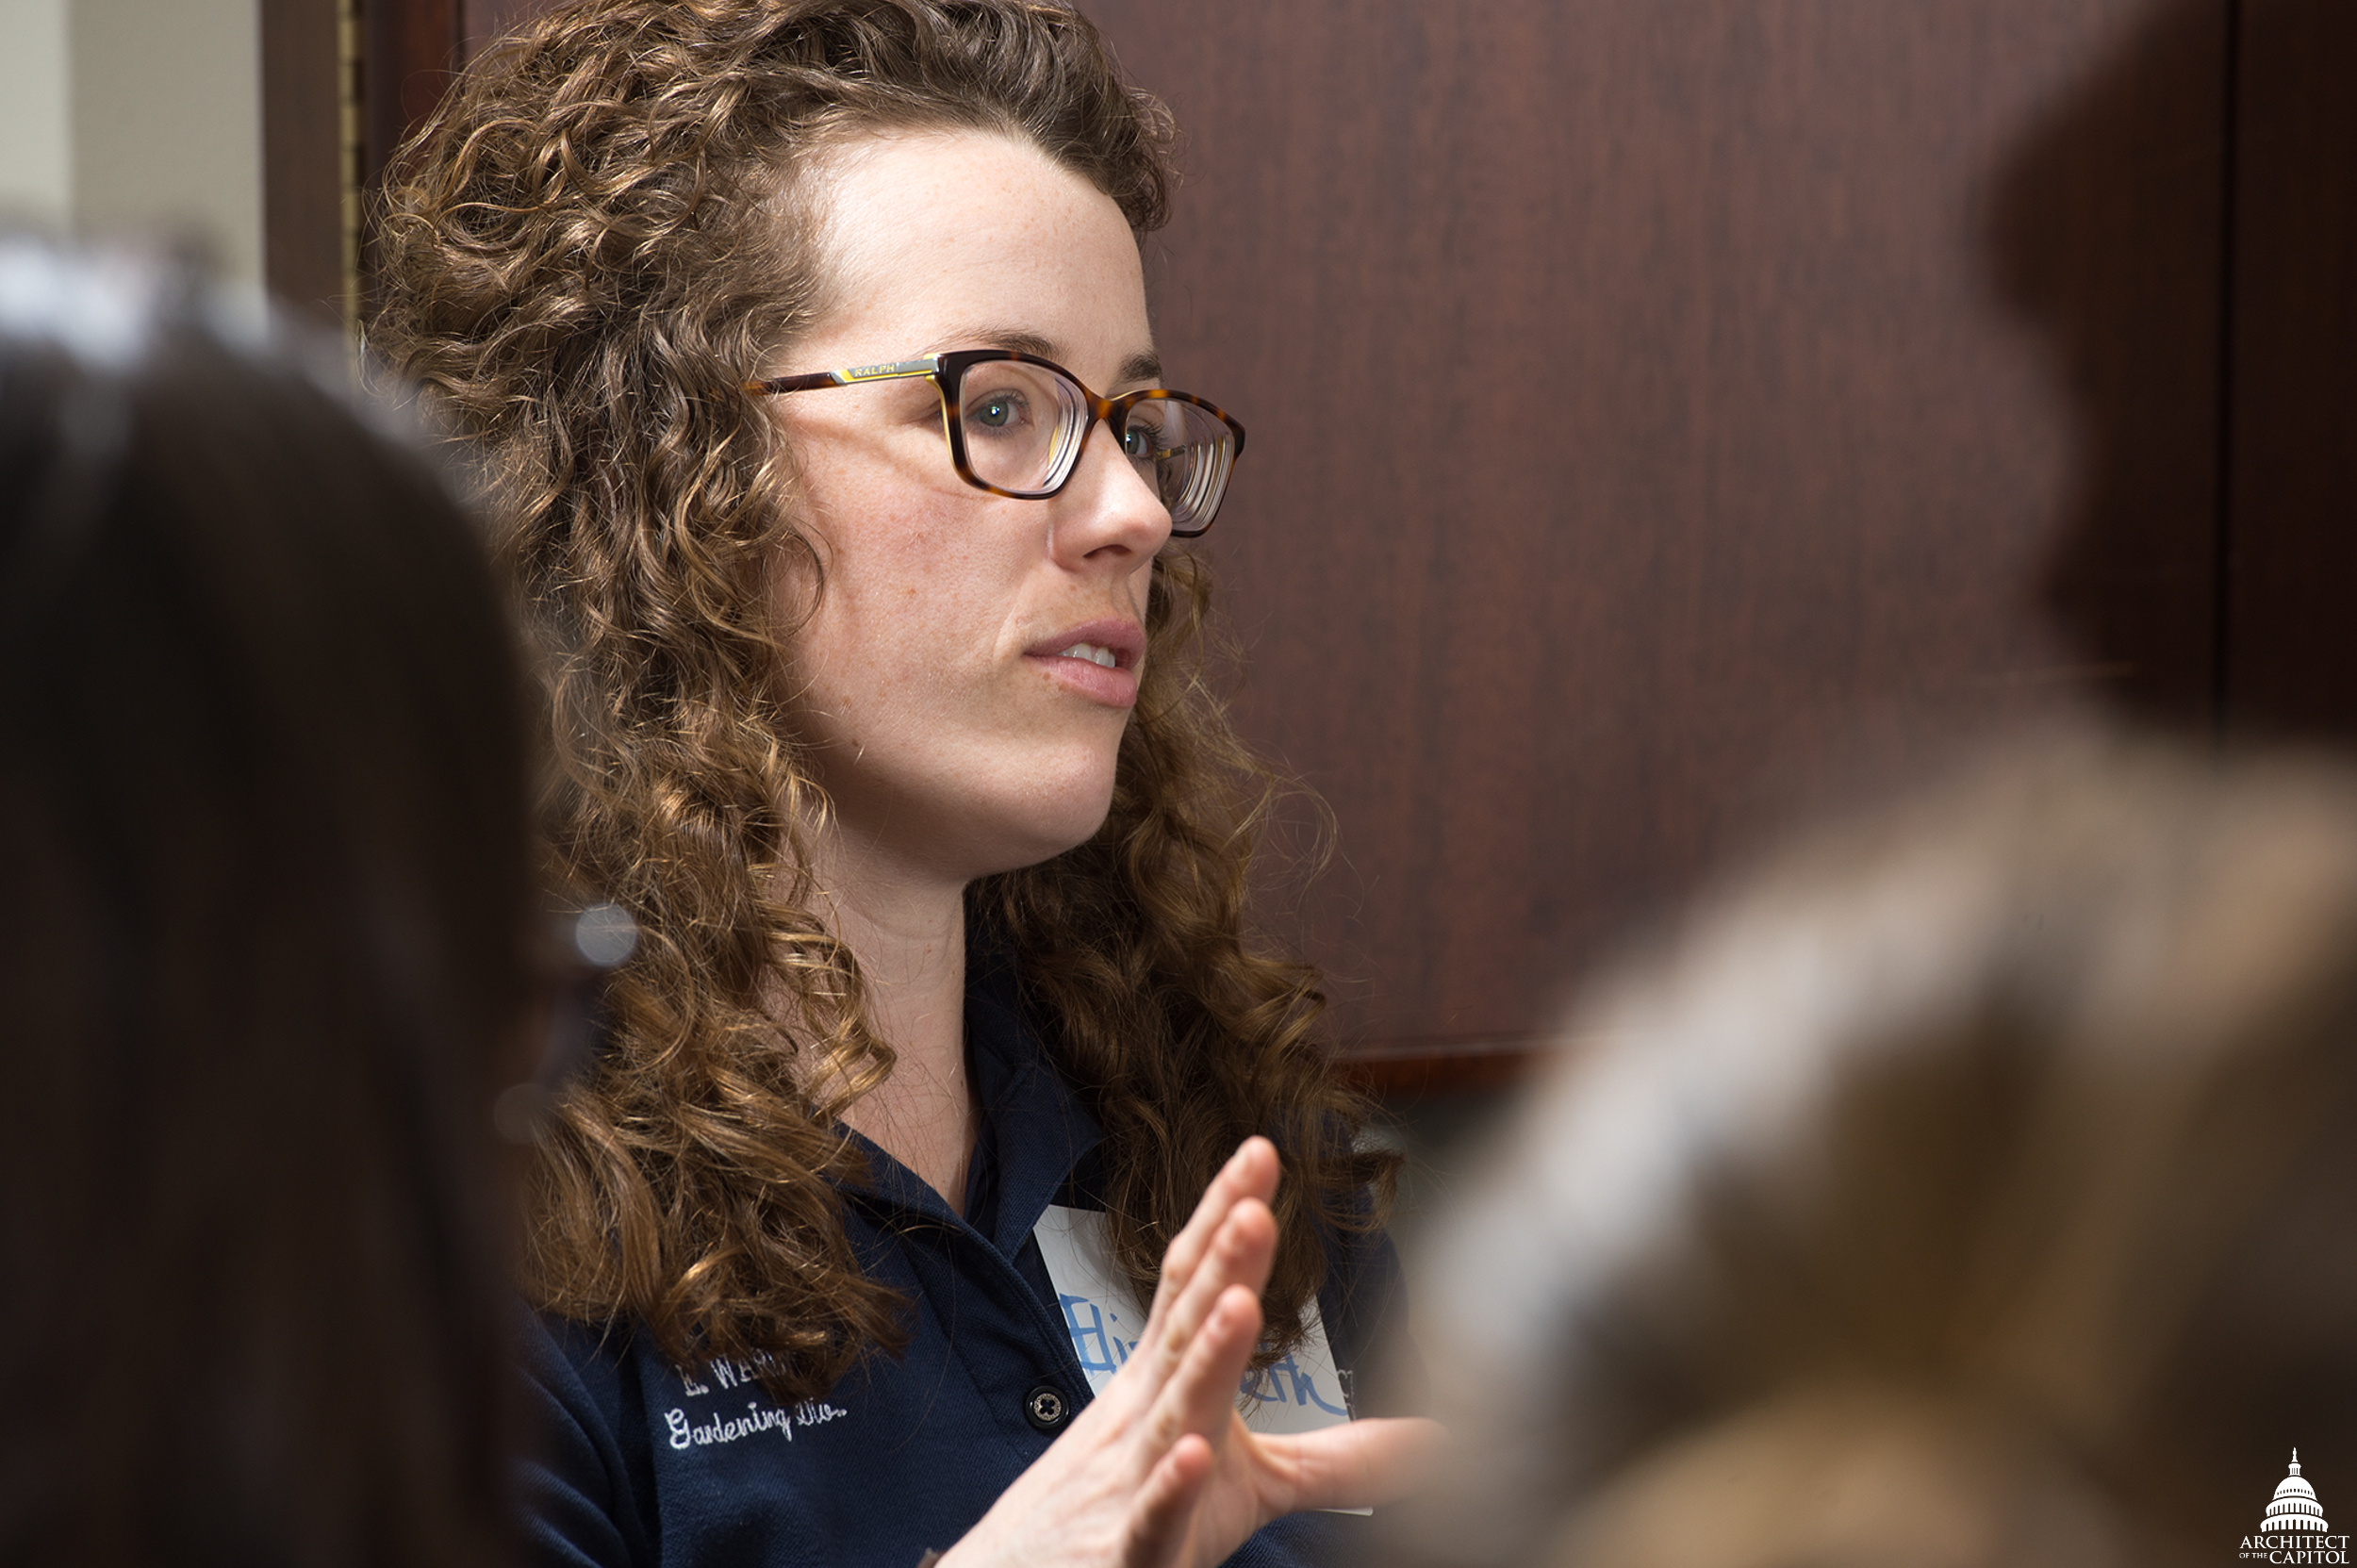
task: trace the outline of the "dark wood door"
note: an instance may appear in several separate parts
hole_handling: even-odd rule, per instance
[[[2357,736],[2357,7],[2341,0],[2242,0],[2237,58],[2231,303],[2228,585],[2223,703],[2231,727],[2242,734],[2328,738],[2344,745]]]
[[[1188,7],[1085,0],[1136,77],[1170,100],[1193,139],[1178,222],[1152,243],[1148,279],[1171,378],[1236,408],[1253,434],[1228,513],[1207,542],[1250,661],[1236,704],[1243,725],[1332,803],[1340,855],[1288,929],[1335,973],[1343,1029],[1360,1052],[1441,1061],[1530,1040],[1574,969],[1620,941],[1794,801],[1856,772],[1924,767],[1967,734],[2059,706],[2102,705],[2198,732],[2357,734],[2357,537],[2348,526],[2357,421],[2357,8],[2336,0],[1402,0]],[[371,0],[373,80],[402,85],[401,120],[432,71],[531,8],[532,0]]]
[[[1213,545],[1253,657],[1241,714],[1334,805],[1343,858],[1307,922],[1311,944],[1347,982],[1346,1027],[1371,1050],[1444,1052],[1528,1038],[1565,980],[1781,809],[1852,766],[1907,767],[1978,728],[2075,697],[2206,721],[2214,672],[2226,6],[2134,0],[1479,0],[1445,7],[1321,1],[1169,13],[1137,0],[1092,0],[1125,60],[1191,128],[1195,176],[1152,272],[1170,373],[1230,402],[1254,439]]]

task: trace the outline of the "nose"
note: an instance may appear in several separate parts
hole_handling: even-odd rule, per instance
[[[1172,522],[1168,509],[1102,421],[1091,427],[1069,482],[1051,503],[1058,508],[1053,527],[1053,552],[1065,566],[1078,568],[1083,561],[1132,561],[1151,558],[1169,539]]]

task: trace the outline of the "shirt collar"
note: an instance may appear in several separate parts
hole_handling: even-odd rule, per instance
[[[1013,1257],[1085,1157],[1102,1141],[1102,1130],[1055,1067],[1030,1015],[1023,1008],[1016,970],[1012,957],[979,945],[970,952],[965,1020],[968,1070],[981,1118],[977,1158],[991,1161],[997,1187],[990,1238],[1002,1253]]]
[[[1013,1258],[1083,1161],[1102,1140],[1102,1130],[1056,1069],[1030,1015],[1024,1009],[1014,958],[993,944],[977,939],[969,945],[964,1023],[969,1081],[980,1114],[976,1163],[988,1162],[996,1199],[979,1218],[988,1224],[986,1238],[1004,1255]],[[867,1180],[844,1186],[938,1218],[952,1218],[939,1195],[874,1143],[854,1132],[848,1134],[868,1162]]]

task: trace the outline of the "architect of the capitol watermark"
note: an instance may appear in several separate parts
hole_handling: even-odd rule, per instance
[[[2349,1535],[2332,1535],[2312,1486],[2302,1477],[2295,1447],[2286,1477],[2279,1483],[2256,1534],[2243,1538],[2241,1559],[2277,1564],[2349,1564]]]

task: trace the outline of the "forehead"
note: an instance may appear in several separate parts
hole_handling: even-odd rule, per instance
[[[1042,342],[1082,375],[1112,379],[1114,368],[1151,350],[1140,257],[1127,221],[1112,198],[1028,142],[989,131],[951,131],[873,136],[853,140],[828,157],[816,183],[830,300],[808,339],[859,357],[891,358],[1021,335]]]

